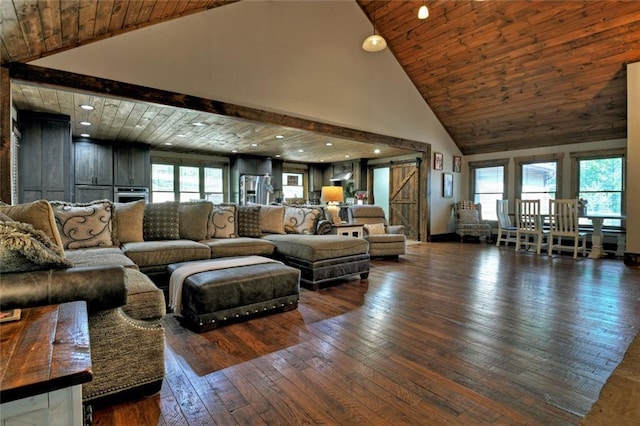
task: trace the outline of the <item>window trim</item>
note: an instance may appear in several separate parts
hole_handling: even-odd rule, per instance
[[[492,160],[474,161],[468,163],[469,171],[469,177],[468,200],[475,200],[475,171],[480,168],[499,167],[503,167],[503,190],[502,199],[508,198],[508,188],[509,166],[510,158],[501,158]],[[488,219],[487,221],[493,224],[497,223],[497,220]],[[489,208],[495,209],[495,205]],[[482,206],[485,208],[488,206]]]
[[[562,171],[563,166],[564,153],[554,153],[556,154],[538,155],[514,158],[515,170],[515,194],[514,192],[515,199],[521,199],[522,193],[522,166],[532,164],[550,162],[556,162],[556,183],[555,198],[559,199],[563,198],[562,187],[563,189],[562,180],[563,176]]]
[[[163,157],[151,158],[152,170],[154,164],[165,165],[170,165],[174,167],[174,189],[173,187],[174,200],[180,201],[180,182],[179,167],[199,167],[199,195],[201,199],[205,196],[204,186],[204,168],[217,168],[222,169],[222,189],[223,199],[226,203],[229,198],[229,192],[228,188],[229,182],[229,165],[225,163],[217,161],[200,160],[194,159],[172,159]],[[153,201],[153,188],[150,188],[150,197],[152,203]],[[157,191],[160,192],[169,192],[167,191]],[[153,180],[153,173],[151,177]]]

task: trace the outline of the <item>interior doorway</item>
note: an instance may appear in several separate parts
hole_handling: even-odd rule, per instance
[[[390,189],[389,184],[390,180],[389,176],[390,174],[390,168],[388,167],[373,168],[373,199],[376,205],[380,206],[384,210],[386,218],[389,218],[389,195]]]
[[[399,225],[404,225],[407,238],[414,240],[420,240],[420,216],[419,169],[417,162],[407,162],[409,163],[393,164],[390,166],[389,179],[389,211],[388,218],[390,224]]]

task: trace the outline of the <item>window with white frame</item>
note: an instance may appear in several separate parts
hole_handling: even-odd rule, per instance
[[[577,174],[576,178],[577,186],[577,196],[586,202],[587,215],[622,215],[624,211],[625,165],[625,158],[622,152],[598,156],[588,155],[576,157],[576,164]],[[617,219],[605,219],[603,223],[604,227],[621,227],[621,221]],[[581,218],[580,223],[589,224],[590,220]]]
[[[482,207],[482,216],[484,220],[497,220],[496,205],[496,201],[505,198],[506,194],[507,160],[500,160],[493,162],[471,162],[469,165],[471,173],[471,185],[472,195],[474,203],[480,203]]]
[[[558,190],[560,186],[561,176],[559,166],[562,155],[554,155],[544,159],[536,158],[535,160],[530,158],[514,159],[517,168],[516,179],[516,198],[526,200],[540,200],[540,209],[542,214],[548,214],[549,208],[549,200],[557,198]]]
[[[304,173],[294,173],[286,172],[282,174],[283,184],[283,196],[285,200],[292,199],[304,199]]]

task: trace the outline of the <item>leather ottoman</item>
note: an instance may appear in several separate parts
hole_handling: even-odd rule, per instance
[[[272,262],[205,271],[188,276],[182,284],[182,324],[196,332],[212,330],[227,322],[263,313],[289,311],[298,307],[300,288],[300,271],[278,262]],[[168,270],[170,274],[180,267],[189,264],[189,262],[168,265]]]

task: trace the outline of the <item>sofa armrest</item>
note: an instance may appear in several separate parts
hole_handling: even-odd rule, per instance
[[[388,225],[386,228],[387,233],[390,234],[404,234],[405,232],[405,230],[404,225]]]
[[[331,221],[322,219],[324,220],[319,220],[316,229],[316,235],[323,235],[330,234],[331,232],[332,226]]]
[[[56,270],[49,270],[4,274],[0,275],[0,305],[2,309],[23,308],[81,300],[87,301],[88,312],[93,312],[116,308],[126,304],[127,293],[124,276],[124,268],[120,266],[110,266],[108,267],[78,267]]]

